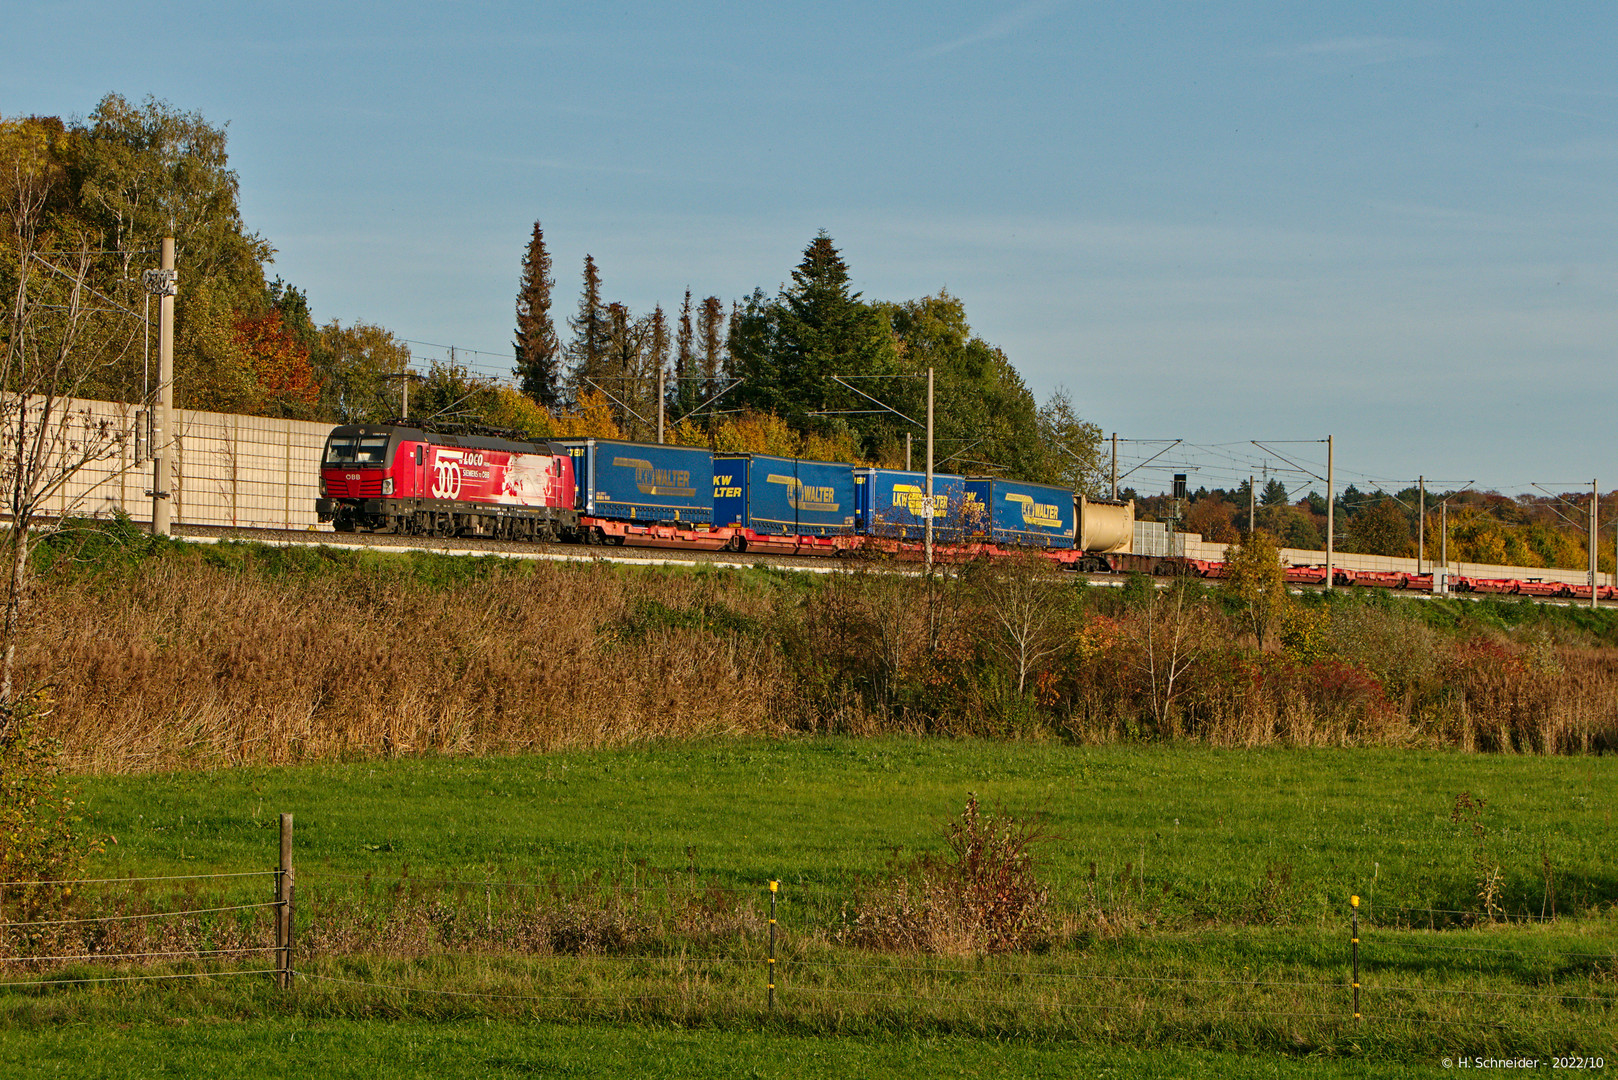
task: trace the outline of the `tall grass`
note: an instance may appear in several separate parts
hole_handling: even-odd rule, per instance
[[[1618,748],[1618,656],[1599,612],[1564,617],[1510,603],[1463,610],[1353,596],[1296,607],[1275,650],[1254,649],[1218,594],[1188,582],[1168,591],[1094,589],[1029,562],[969,566],[935,583],[861,566],[822,578],[768,571],[724,572],[509,563],[491,560],[225,545],[203,552],[88,529],[46,549],[47,574],[20,657],[21,676],[52,696],[41,734],[61,739],[72,768],[108,771],[422,754],[469,754],[607,746],[659,739],[801,731],[864,735],[887,732],[1102,743],[1128,739],[1195,740],[1220,746],[1445,745],[1486,752],[1585,753]]]
[[[359,573],[282,577],[230,572],[188,560],[144,562],[113,589],[94,579],[61,583],[34,610],[39,626],[20,657],[25,677],[51,687],[52,709],[44,725],[80,769],[115,770],[199,765],[274,764],[318,758],[435,753],[481,753],[589,747],[650,739],[777,731],[766,706],[782,675],[781,657],[762,634],[634,617],[649,604],[746,611],[758,602],[734,580],[710,577],[625,575],[600,566],[497,570],[480,580],[436,587],[405,576]]]
[[[1504,629],[1497,612],[1448,630],[1433,626],[1422,606],[1379,598],[1321,601],[1293,609],[1284,649],[1257,650],[1228,615],[1221,594],[1187,582],[1165,591],[1089,589],[1051,574],[1035,582],[1037,604],[1024,603],[1030,585],[998,568],[932,587],[874,574],[844,574],[809,596],[784,645],[800,690],[790,722],[805,729],[857,735],[894,731],[997,738],[1054,736],[1088,744],[1130,739],[1197,740],[1220,746],[1443,745],[1488,752],[1581,753],[1618,749],[1618,649],[1605,647],[1574,622],[1552,632],[1538,614],[1521,629]],[[1020,604],[1021,620],[1007,619]]]

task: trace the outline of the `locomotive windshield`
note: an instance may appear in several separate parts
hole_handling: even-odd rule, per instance
[[[385,464],[389,436],[385,434],[374,435],[334,434],[328,441],[323,462],[328,465],[358,465]]]

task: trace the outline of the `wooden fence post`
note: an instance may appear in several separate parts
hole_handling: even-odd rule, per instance
[[[293,814],[283,812],[280,816],[280,841],[279,866],[276,875],[276,909],[277,984],[283,990],[290,990],[292,982],[293,915],[293,891],[294,885],[292,852]]]

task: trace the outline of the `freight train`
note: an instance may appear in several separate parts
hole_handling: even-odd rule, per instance
[[[921,558],[930,513],[936,558],[958,560],[1033,550],[1060,566],[1083,572],[1174,574],[1222,578],[1224,563],[1134,552],[1134,503],[1094,500],[1060,487],[1006,479],[936,473],[929,507],[924,473],[785,457],[593,438],[535,442],[400,423],[338,426],[328,437],[321,461],[317,516],[340,532],[366,531],[441,537],[476,537],[792,555],[883,554],[898,558]],[[1450,589],[1487,593],[1590,598],[1590,587],[1514,579],[1450,577]],[[1434,576],[1335,568],[1332,583],[1432,591]],[[1324,585],[1324,566],[1288,568],[1289,583]],[[1602,585],[1599,596],[1611,599],[1616,590]]]

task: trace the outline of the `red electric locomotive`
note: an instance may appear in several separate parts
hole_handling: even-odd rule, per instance
[[[317,516],[340,532],[364,530],[435,536],[475,536],[517,540],[575,539],[579,523],[573,463],[565,447],[475,434],[453,433],[406,425],[346,425],[335,428],[328,438],[320,467],[320,497],[316,503]]]

